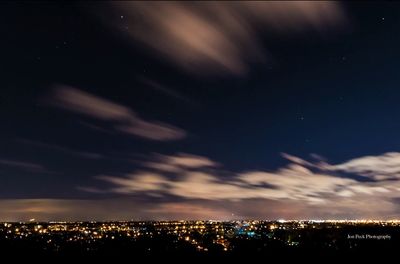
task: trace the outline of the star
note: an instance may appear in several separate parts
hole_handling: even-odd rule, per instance
[[[382,17],[381,20],[384,21],[385,19],[385,17]]]
[[[299,119],[303,121],[305,119],[302,115]]]
[[[122,15],[119,17],[122,19],[124,19],[124,16]]]

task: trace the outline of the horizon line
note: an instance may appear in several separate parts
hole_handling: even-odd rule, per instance
[[[154,220],[156,219],[138,220],[133,219],[127,220],[75,220],[71,221],[67,220],[47,220],[49,221],[41,220],[31,219],[27,221],[12,221],[0,220],[0,224],[9,223],[95,223],[118,222],[179,222],[242,222],[251,221],[274,222],[282,223],[291,222],[311,222],[318,223],[341,222],[356,222],[363,223],[386,222],[400,222],[400,219],[391,219],[387,220],[379,219],[252,219],[234,219],[230,220],[202,219],[194,219],[186,220],[182,219],[170,220]]]

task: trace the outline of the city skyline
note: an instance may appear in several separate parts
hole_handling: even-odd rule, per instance
[[[221,257],[225,259],[236,256],[259,257],[264,255],[284,258],[289,255],[298,257],[314,255],[345,257],[368,255],[375,251],[391,255],[397,253],[398,233],[399,221],[387,222],[378,222],[366,221],[362,222],[340,221],[323,222],[319,221],[253,221],[149,221],[134,222],[130,221],[122,222],[62,222],[42,223],[38,222],[20,223],[0,223],[0,242],[5,252],[13,254],[23,251],[33,257],[60,257],[64,256],[73,257],[111,257],[118,258],[129,255],[142,256],[148,258],[161,255],[165,257],[174,257],[175,260],[187,257],[205,257],[210,258]]]
[[[1,3],[2,31],[2,92],[0,96],[0,221],[65,221],[148,220],[324,219],[400,219],[400,157],[399,80],[397,72],[398,34],[400,3],[365,3],[288,1],[283,2],[156,2],[50,3]]]

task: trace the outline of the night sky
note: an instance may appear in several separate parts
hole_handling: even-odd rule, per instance
[[[400,3],[292,2],[236,2],[178,3],[174,2],[66,3],[0,3],[1,56],[0,131],[0,220],[62,220],[227,219],[256,218],[268,219],[341,218],[369,218],[390,219],[400,217],[400,49]]]

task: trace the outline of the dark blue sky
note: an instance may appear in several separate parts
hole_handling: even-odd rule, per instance
[[[395,2],[342,3],[322,2],[327,8],[314,8],[312,3],[301,10],[282,3],[283,11],[270,4],[256,13],[250,3],[246,12],[229,3],[212,6],[193,4],[133,4],[23,3],[0,3],[1,54],[0,135],[0,198],[4,208],[17,201],[60,201],[83,200],[89,203],[122,199],[159,207],[154,214],[133,215],[132,217],[164,217],[162,209],[172,204],[185,206],[189,203],[217,210],[221,204],[236,204],[231,196],[211,198],[182,193],[170,187],[152,189],[140,184],[140,175],[153,171],[174,182],[196,170],[211,174],[222,185],[226,182],[236,187],[241,174],[249,172],[280,173],[294,161],[282,157],[283,152],[319,164],[323,161],[339,169],[294,163],[334,178],[354,180],[365,176],[376,182],[380,173],[370,176],[365,170],[339,166],[355,159],[371,155],[382,161],[381,154],[400,151],[400,92],[399,88],[400,4]],[[161,172],[147,163],[172,164],[168,157],[188,157],[213,161],[215,165],[189,165],[185,159],[180,166],[191,171],[177,170]],[[256,194],[237,199],[266,199],[266,203],[277,203],[274,216],[293,206],[284,202],[302,202],[303,198],[265,196]],[[127,187],[114,179],[129,179],[138,186],[124,191],[114,187]],[[262,217],[267,216],[241,212],[237,205],[229,205],[233,215]],[[27,214],[10,211],[1,215],[4,219],[23,219]],[[108,117],[116,105],[129,109],[129,114]],[[95,212],[93,217],[128,217],[119,209],[109,216]],[[37,216],[45,219],[64,216],[38,210]],[[165,127],[171,128],[171,138],[164,138],[156,132]],[[332,215],[318,212],[318,205],[310,217]],[[226,20],[217,21],[213,15],[227,14]],[[347,209],[337,209],[337,216],[346,216]],[[197,217],[178,213],[167,217]],[[392,208],[384,213],[396,215],[398,210]],[[114,104],[109,107],[97,100],[103,100]],[[396,198],[394,194],[381,199],[389,200]],[[101,108],[107,108],[103,114],[95,112]],[[77,212],[76,217],[92,217]],[[274,185],[274,180],[263,183]],[[387,166],[399,166],[396,162]],[[371,216],[361,213],[355,216]]]

